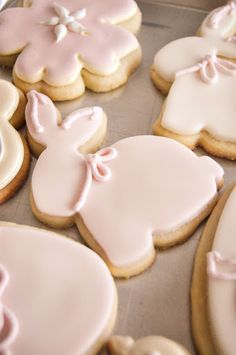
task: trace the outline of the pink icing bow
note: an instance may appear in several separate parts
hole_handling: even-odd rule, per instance
[[[0,302],[0,354],[2,355],[6,355],[10,354],[9,349],[9,348],[14,341],[18,333],[18,322],[14,314],[5,306]],[[9,275],[6,269],[1,265],[0,266],[0,299],[9,281]]]
[[[232,15],[236,14],[236,4],[233,0],[229,1],[228,2],[225,6],[221,7],[212,13],[212,15],[210,15],[208,25],[209,23],[209,27],[216,29],[221,21],[223,20],[226,15],[234,16]]]
[[[80,196],[78,201],[74,207],[74,210],[78,213],[86,201],[93,179],[99,182],[106,182],[110,179],[112,175],[110,169],[103,163],[112,160],[117,157],[117,153],[116,149],[112,147],[108,147],[100,150],[100,151],[94,154],[89,154],[85,157],[87,172],[86,180],[84,186],[83,190]]]
[[[216,56],[216,54],[211,54],[213,55],[207,55],[202,61],[191,67],[181,70],[176,73],[176,77],[178,77],[187,74],[197,72],[199,71],[200,73],[201,78],[204,82],[208,84],[215,83],[218,79],[219,75],[218,72],[231,76],[236,75],[236,64],[235,64],[230,61],[221,59]]]
[[[236,259],[223,258],[220,253],[216,251],[212,251],[207,254],[207,274],[215,278],[228,281],[236,281],[236,271],[235,272],[229,271],[218,271],[217,268],[217,264],[234,267],[236,268]]]

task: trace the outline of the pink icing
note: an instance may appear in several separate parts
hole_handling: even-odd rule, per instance
[[[208,22],[209,27],[213,28],[214,29],[218,28],[219,23],[228,15],[233,16],[236,12],[236,6],[235,1],[228,1],[228,3],[226,5],[219,8],[214,11],[210,16]]]
[[[9,309],[1,303],[1,298],[5,289],[6,288],[9,281],[9,275],[6,269],[1,265],[0,266],[0,353],[1,355],[5,355],[10,354],[9,349],[11,345],[14,341],[17,336],[18,332],[18,322],[15,316],[10,309]]]
[[[230,61],[221,59],[216,56],[216,54],[211,54],[213,55],[208,55],[200,62],[195,65],[185,69],[176,72],[176,77],[191,73],[198,72],[199,70],[201,78],[204,82],[208,84],[215,83],[218,79],[218,72],[231,76],[236,75],[236,64]]]
[[[207,271],[209,276],[222,280],[231,281],[236,281],[236,260],[235,258],[231,259],[227,258],[223,258],[219,252],[217,251],[212,251],[207,254]],[[218,270],[217,269],[217,265],[219,265],[231,267],[231,270],[222,271]],[[232,266],[234,270],[233,272],[232,270]]]
[[[79,198],[79,199],[74,208],[75,212],[79,212],[80,210],[86,202],[89,191],[91,187],[93,178],[99,182],[106,182],[110,180],[112,174],[110,170],[104,163],[111,160],[116,158],[117,152],[115,149],[110,147],[111,148],[106,148],[101,150],[95,154],[89,154],[85,157],[87,170],[87,173],[83,189]]]
[[[111,170],[103,163],[111,160],[115,158],[117,154],[116,150],[113,148],[107,148],[101,150],[95,154],[89,154],[83,157],[82,154],[80,158],[85,160],[86,168],[86,175],[85,182],[77,202],[74,207],[74,210],[78,213],[86,201],[93,179],[100,182],[104,182],[108,181],[111,177]],[[47,102],[45,96],[33,90],[27,94],[31,108],[31,112],[29,117],[31,123],[34,128],[35,133],[44,133],[44,126],[40,124],[39,117],[39,104],[47,106]],[[102,108],[97,107],[80,110],[69,115],[61,124],[61,128],[66,130],[70,130],[73,124],[78,120],[82,120],[85,116],[89,119],[96,121],[97,119],[102,122],[103,114]],[[78,155],[79,158],[79,152]]]
[[[63,200],[57,193],[54,197],[58,202],[58,206],[63,206],[67,205],[70,212],[68,213],[73,214],[81,208],[85,201],[89,192],[91,186],[92,180],[103,181],[109,180],[111,174],[109,169],[102,163],[115,157],[115,150],[111,149],[104,150],[94,155],[83,156],[77,149],[92,137],[103,121],[104,117],[102,109],[98,107],[90,108],[84,108],[74,112],[64,119],[61,126],[57,125],[58,118],[56,109],[51,101],[45,96],[38,93],[35,101],[29,100],[26,109],[26,115],[28,128],[33,137],[37,136],[37,140],[44,146],[48,146],[43,155],[46,160],[55,155],[55,148],[60,152],[60,159],[57,161],[58,165],[57,169],[53,163],[50,168],[45,174],[49,176],[44,180],[50,182],[55,172],[58,168],[73,176],[68,183],[68,193]],[[35,131],[35,109],[37,109],[37,114],[40,124],[44,129],[40,132]],[[61,184],[61,190],[65,182],[58,179],[56,183],[57,187]],[[35,97],[35,92],[29,92],[28,97]],[[83,185],[79,186],[80,180],[84,181]],[[74,190],[75,186],[75,183],[77,187],[76,191]],[[38,100],[39,96],[42,99]]]
[[[65,129],[70,129],[72,124],[77,120],[83,117],[85,113],[84,109],[80,111],[74,112],[66,117],[63,121],[61,126]],[[99,107],[95,107],[93,108],[89,108],[86,110],[86,114],[89,114],[91,119],[96,119],[97,116],[103,117],[103,110]]]
[[[82,355],[94,353],[94,345],[105,341],[116,317],[116,290],[113,279],[107,267],[100,257],[88,248],[67,238],[46,230],[0,222],[0,259],[9,272],[12,282],[9,283],[3,299],[10,309],[14,310],[20,326],[19,333],[9,351],[14,355]]]
[[[137,11],[137,4],[132,0],[102,0],[98,1],[90,0],[60,0],[58,4],[65,7],[70,13],[75,13],[82,9],[86,9],[86,15],[78,21],[89,33],[85,35],[64,28],[64,36],[58,43],[55,33],[55,26],[44,24],[45,20],[56,17],[53,1],[49,0],[34,0],[31,8],[10,8],[0,13],[0,54],[3,55],[15,53],[19,53],[14,69],[19,78],[31,83],[44,80],[49,84],[56,86],[66,85],[74,82],[83,67],[96,74],[108,75],[116,71],[119,65],[120,59],[139,47],[137,40],[132,33],[115,25],[133,16]]]
[[[118,142],[106,150],[89,157],[90,164],[94,165],[93,174],[99,173],[106,176],[97,175],[89,185],[89,194],[85,193],[86,198],[79,207],[81,217],[92,234],[114,265],[123,267],[128,265],[132,265],[149,255],[153,248],[153,236],[163,236],[163,241],[168,232],[175,230],[195,217],[210,203],[217,193],[217,184],[222,180],[223,172],[220,166],[208,157],[198,157],[190,150],[181,144],[166,138],[150,136],[141,136],[124,139]],[[26,108],[26,120],[28,129],[34,140],[46,147],[38,160],[33,173],[31,186],[34,200],[38,210],[50,216],[65,217],[76,216],[77,204],[83,194],[86,178],[90,183],[92,173],[86,157],[78,151],[96,132],[102,124],[102,120],[98,114],[94,119],[90,119],[91,114],[80,115],[84,110],[77,111],[79,119],[71,121],[70,129],[64,129],[57,124],[57,114],[53,103],[47,98],[47,105],[38,104],[40,122],[44,128],[43,133],[36,133],[32,125],[31,111],[32,107],[30,101]],[[105,151],[106,163],[100,172],[101,154],[104,158]],[[99,181],[105,177],[108,181],[104,184]],[[111,173],[113,178],[108,179]],[[115,151],[117,156],[113,159]]]

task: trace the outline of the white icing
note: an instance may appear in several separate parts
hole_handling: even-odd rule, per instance
[[[15,87],[10,83],[0,79],[0,95],[1,99],[0,104],[0,139],[1,143],[0,156],[0,189],[2,189],[8,185],[14,178],[18,173],[22,165],[24,157],[24,150],[23,146],[22,141],[19,134],[10,123],[9,121],[17,107],[19,102],[19,95]]]
[[[86,8],[83,8],[74,12],[70,12],[69,10],[64,7],[59,5],[55,2],[52,6],[57,16],[54,16],[50,18],[45,21],[41,22],[41,24],[52,26],[55,26],[54,30],[56,37],[57,42],[59,42],[67,35],[68,31],[68,30],[72,32],[78,33],[83,35],[86,34],[86,30],[84,26],[78,21],[86,17]]]
[[[191,67],[181,70],[176,73],[176,78],[183,75],[188,74],[199,72],[201,80],[207,84],[213,84],[217,82],[219,78],[219,73],[223,73],[223,74],[232,76],[236,75],[236,64],[230,61],[218,58],[214,52],[213,54],[209,55],[206,56],[202,61]]]
[[[208,299],[209,317],[212,331],[220,353],[230,355],[235,355],[235,345],[236,323],[236,310],[235,306],[236,294],[236,285],[235,281],[221,280],[210,277],[208,279]],[[227,201],[219,221],[212,248],[218,252],[225,258],[232,259],[236,257],[236,220],[235,216],[236,206],[236,186]],[[228,265],[227,264],[226,269],[229,270],[233,268]],[[220,270],[224,270],[223,266],[219,266]],[[233,266],[233,267],[235,271],[235,266]]]
[[[215,29],[219,27],[220,22],[224,20],[224,18],[228,16],[232,16],[233,17],[236,13],[236,5],[234,1],[228,1],[226,5],[219,8],[213,11],[212,12],[208,17],[208,19],[207,23],[208,27],[213,28]]]
[[[132,338],[127,337],[113,336],[110,341],[111,346],[114,350],[114,355],[186,355],[189,353],[182,346],[175,342],[171,340],[161,336],[149,336],[139,339],[135,342]]]
[[[9,0],[0,0],[0,10],[6,5]]]
[[[227,74],[235,75],[235,64],[219,58],[221,56],[228,58],[236,58],[236,47],[234,41],[234,37],[230,37],[236,26],[236,18],[235,3],[233,6],[234,11],[231,11],[232,4],[226,6],[222,13],[221,9],[217,9],[213,14],[220,13],[222,17],[217,23],[216,27],[208,25],[212,15],[208,16],[201,26],[200,32],[202,37],[190,37],[179,39],[168,44],[161,49],[156,55],[154,61],[154,67],[160,76],[167,81],[173,84],[171,88],[164,107],[161,125],[172,132],[182,135],[193,135],[200,134],[201,130],[206,130],[217,139],[226,142],[236,142],[236,122],[235,118],[236,104],[234,94],[236,87],[236,77],[231,77]],[[202,79],[207,83],[216,83],[213,85],[206,85]]]
[[[166,99],[161,122],[162,126],[178,134],[190,135],[199,134],[204,128],[217,138],[223,141],[236,141],[236,121],[235,117],[236,107],[235,93],[236,87],[236,77],[219,73],[219,79],[216,84],[208,85],[201,80],[198,73],[188,74],[179,77],[174,82]]]
[[[13,355],[57,355],[74,354],[79,355],[90,354],[91,349],[109,327],[113,313],[115,314],[116,293],[113,280],[105,264],[94,252],[78,243],[74,242],[49,231],[14,225],[7,225],[0,223],[0,261],[8,271],[10,276],[10,281],[2,297],[2,302],[14,312],[19,322],[19,332],[10,349]]]

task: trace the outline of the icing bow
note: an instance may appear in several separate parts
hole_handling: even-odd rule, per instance
[[[207,254],[207,271],[208,275],[221,280],[232,281],[236,281],[236,259],[223,258],[220,253],[216,251],[212,251]],[[217,268],[217,264],[220,264],[224,266],[230,266],[235,268],[235,272],[229,271],[218,271]]]
[[[0,354],[1,354],[5,355],[10,354],[9,349],[9,348],[14,341],[18,333],[18,322],[14,314],[5,306],[0,302]],[[1,265],[0,266],[0,299],[9,281],[9,275],[6,269]]]
[[[221,7],[212,13],[209,18],[209,27],[213,28],[214,29],[218,28],[219,23],[223,20],[226,15],[228,15],[232,16],[236,14],[236,4],[235,2],[231,0],[232,1],[228,1],[228,3],[224,6]]]
[[[112,174],[110,169],[103,162],[111,161],[117,157],[117,153],[116,149],[112,147],[108,147],[100,150],[100,151],[94,154],[88,154],[85,158],[87,172],[86,179],[83,189],[78,201],[74,207],[74,210],[78,213],[86,201],[93,179],[99,182],[106,182],[110,179]]]
[[[200,62],[193,66],[179,71],[176,73],[176,77],[183,76],[181,75],[197,72],[199,71],[200,73],[201,78],[205,83],[210,84],[214,83],[218,80],[219,74],[219,72],[231,76],[236,75],[236,64],[230,61],[218,58],[215,53],[214,54],[208,55]]]

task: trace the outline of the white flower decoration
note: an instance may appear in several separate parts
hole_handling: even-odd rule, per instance
[[[87,32],[85,27],[80,23],[78,21],[82,19],[86,16],[86,8],[80,9],[75,12],[72,13],[71,14],[69,10],[62,6],[57,4],[58,3],[54,3],[53,7],[55,11],[57,16],[52,17],[47,20],[42,22],[41,24],[52,26],[56,26],[55,27],[54,31],[56,36],[56,41],[59,42],[67,35],[68,31],[78,33],[84,36]]]

